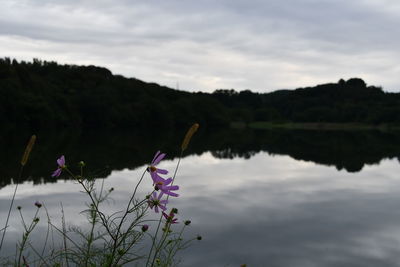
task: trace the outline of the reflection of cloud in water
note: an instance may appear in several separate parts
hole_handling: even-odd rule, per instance
[[[183,252],[183,266],[237,266],[243,262],[251,266],[397,266],[400,259],[400,180],[397,176],[400,166],[396,160],[383,160],[380,165],[366,166],[360,173],[349,173],[303,161],[296,161],[287,156],[271,156],[266,153],[258,153],[248,160],[242,158],[226,159],[214,158],[211,153],[204,153],[199,156],[190,156],[183,159],[176,181],[181,187],[181,198],[171,200],[171,204],[179,209],[183,219],[191,219],[193,223],[187,234],[188,237],[199,233],[205,238]],[[25,207],[33,204],[35,200],[44,201],[55,220],[60,220],[59,202],[63,201],[67,220],[71,223],[80,224],[85,220],[84,216],[75,216],[76,212],[80,211],[87,200],[84,195],[78,192],[79,186],[71,182],[60,181],[54,184],[34,186],[28,183],[20,185],[16,204]],[[119,208],[124,203],[144,168],[132,170],[115,171],[105,180],[106,188],[115,187],[112,204]],[[3,201],[12,193],[13,186],[7,186],[0,191],[0,216],[4,219],[8,206],[7,201]],[[172,173],[177,161],[164,160],[159,167],[169,169]],[[151,180],[147,177],[139,194],[144,195],[151,186]],[[11,227],[7,240],[8,243],[17,229]],[[14,217],[10,225],[20,225],[18,218]]]

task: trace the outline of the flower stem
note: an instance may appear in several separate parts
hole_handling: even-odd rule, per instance
[[[148,265],[156,240],[158,234],[162,219],[163,215],[161,214],[156,231],[152,244],[148,257],[146,264],[147,267]],[[171,184],[171,187],[173,184],[175,179],[180,163],[183,154],[183,150],[181,150],[181,151],[176,168],[175,169],[173,177]],[[150,266],[153,266],[157,255],[157,251],[155,251],[154,256],[152,262]],[[169,199],[169,195],[167,195],[167,200]]]
[[[8,213],[5,224],[4,230],[2,236],[2,238],[0,244],[0,252],[1,250],[5,236],[7,228],[8,228],[8,223],[10,216],[13,205],[15,198],[18,187],[19,182],[21,178],[24,166],[25,165],[21,165],[18,178],[16,182],[16,185],[14,190],[13,197],[12,197]]]

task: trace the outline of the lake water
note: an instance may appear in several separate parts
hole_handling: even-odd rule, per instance
[[[179,220],[189,219],[193,222],[186,233],[187,238],[200,234],[204,239],[181,252],[182,266],[239,266],[245,262],[248,266],[400,266],[400,165],[398,159],[400,143],[396,133],[366,132],[346,132],[288,131],[282,132],[228,131],[228,133],[201,133],[194,138],[186,156],[182,159],[175,183],[181,186],[180,197],[171,199],[170,205],[179,208]],[[97,138],[79,137],[77,146],[57,139],[38,147],[37,151],[48,150],[50,155],[38,154],[32,158],[33,163],[43,163],[39,169],[32,167],[26,171],[36,174],[23,181],[19,186],[15,206],[21,206],[27,216],[32,215],[34,201],[41,201],[45,204],[53,220],[61,221],[60,202],[63,203],[67,225],[81,225],[85,220],[85,215],[78,215],[87,200],[84,194],[79,192],[80,186],[73,181],[61,179],[47,183],[50,174],[56,166],[55,160],[61,152],[66,155],[67,161],[74,162],[84,159],[76,156],[83,149],[82,144],[97,154],[82,152],[96,166],[112,164],[105,172],[105,188],[114,188],[111,206],[120,207],[127,201],[138,179],[158,147],[169,154],[159,167],[173,171],[177,163],[176,153],[171,144],[179,144],[182,135],[155,136],[149,143],[150,148],[142,150],[144,136],[135,136],[135,141],[129,141],[125,134],[108,142],[107,135]],[[6,239],[6,246],[2,255],[15,252],[15,239],[19,237],[20,219],[14,211]],[[0,222],[3,226],[14,186],[9,184],[10,177],[3,180],[3,186],[0,190]],[[46,228],[45,215],[41,214],[42,224],[32,238],[37,245],[42,241]],[[138,193],[144,195],[151,190],[151,179],[147,176]],[[12,159],[11,152],[2,156],[2,166],[9,165]],[[16,146],[20,139],[16,138],[10,145]],[[114,147],[119,148],[121,156],[115,161],[119,150]],[[12,170],[2,170],[4,176]],[[139,157],[143,162],[132,160]],[[0,143],[5,147],[9,144]]]

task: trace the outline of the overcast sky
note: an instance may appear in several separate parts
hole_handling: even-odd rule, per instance
[[[176,88],[178,84],[181,90],[211,92],[219,88],[250,89],[254,91],[265,92],[280,89],[291,89],[357,77],[363,78],[368,84],[382,86],[385,91],[400,91],[400,0],[394,0],[188,0],[85,0],[1,0],[0,15],[0,56],[28,60],[37,58],[71,64],[96,65],[106,67],[114,73]]]

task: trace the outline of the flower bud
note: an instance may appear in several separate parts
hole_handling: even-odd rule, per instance
[[[40,202],[36,201],[34,204],[37,208],[41,208],[42,204]]]
[[[176,214],[178,214],[178,209],[176,208],[172,208],[171,213]]]
[[[202,240],[202,236],[198,235],[197,238],[197,240],[200,240],[198,241]]]
[[[84,167],[85,166],[85,162],[84,161],[80,161],[79,164],[80,167]]]
[[[190,225],[191,223],[191,221],[189,220],[187,220],[185,221],[184,222],[185,225]]]
[[[17,209],[20,210],[21,210],[21,206],[17,206]]]
[[[148,230],[149,226],[149,225],[146,224],[142,226],[142,232],[146,232]]]

